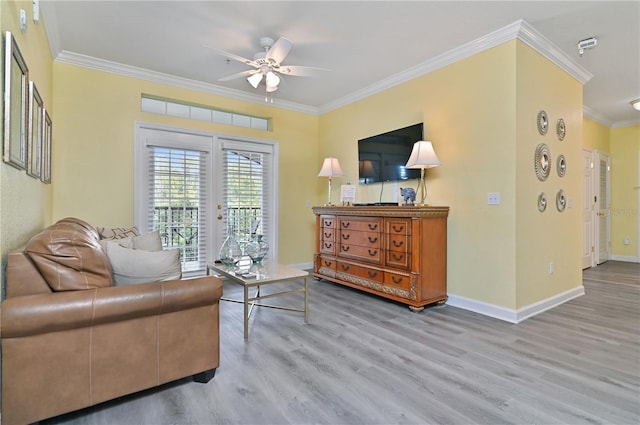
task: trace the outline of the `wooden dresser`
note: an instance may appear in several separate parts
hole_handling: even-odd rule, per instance
[[[316,247],[313,276],[362,290],[406,304],[415,312],[423,311],[425,305],[447,301],[446,277],[447,263],[447,227],[448,207],[386,206],[326,206],[312,208],[316,218]]]

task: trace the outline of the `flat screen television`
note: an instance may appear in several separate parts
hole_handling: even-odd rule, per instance
[[[359,140],[358,145],[359,175],[359,184],[367,184],[388,181],[395,181],[420,178],[420,169],[408,169],[404,167],[410,155],[415,142],[423,139],[423,122],[413,125]]]

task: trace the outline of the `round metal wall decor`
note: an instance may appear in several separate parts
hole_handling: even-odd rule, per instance
[[[561,188],[557,193],[556,198],[556,205],[557,209],[561,212],[565,210],[566,204],[566,197],[564,192]]]
[[[547,204],[546,194],[543,192],[539,194],[538,199],[538,209],[540,212],[544,212],[546,208]]]
[[[559,177],[563,177],[565,175],[566,171],[566,161],[565,157],[562,154],[558,157],[556,166],[558,175]]]
[[[551,165],[551,155],[549,149],[547,145],[541,142],[536,148],[534,158],[534,166],[536,175],[538,179],[542,181],[546,180],[550,173]]]
[[[545,135],[547,133],[549,124],[547,113],[543,110],[542,110],[538,113],[537,118],[537,126],[538,130],[541,135]]]
[[[564,138],[566,133],[566,128],[564,120],[561,118],[557,120],[556,129],[556,135],[561,142]]]

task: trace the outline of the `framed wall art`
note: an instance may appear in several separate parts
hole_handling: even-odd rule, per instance
[[[43,127],[42,162],[42,166],[41,181],[45,183],[51,183],[51,156],[52,134],[52,122],[50,117],[46,110],[47,109],[43,109]]]
[[[26,168],[27,162],[27,146],[28,128],[27,124],[28,98],[28,69],[24,59],[11,32],[7,31],[5,35],[5,51],[4,90],[4,123],[3,146],[3,161],[20,169]]]
[[[27,174],[40,180],[42,176],[43,133],[44,127],[43,123],[44,117],[44,112],[43,101],[33,81],[29,81],[29,97],[30,101],[29,106],[28,146],[27,151],[28,158],[27,165]]]

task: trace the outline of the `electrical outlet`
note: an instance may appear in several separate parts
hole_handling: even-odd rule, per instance
[[[487,195],[487,204],[490,205],[500,205],[500,193],[498,192],[489,192]]]
[[[549,274],[553,274],[555,270],[555,266],[554,262],[550,262],[549,265]]]
[[[623,241],[624,243],[624,245],[630,245],[631,241],[630,237],[629,236],[625,236]]]
[[[311,207],[311,202],[310,200],[306,200],[305,204],[307,208]]]
[[[23,33],[27,31],[27,17],[26,12],[24,9],[20,9],[19,14],[19,16],[20,28]]]

